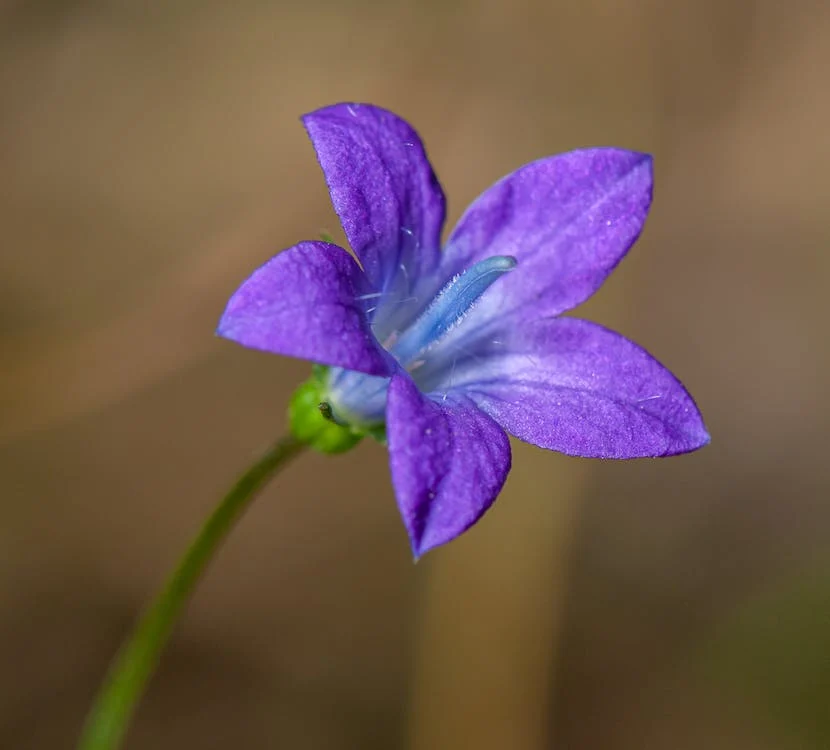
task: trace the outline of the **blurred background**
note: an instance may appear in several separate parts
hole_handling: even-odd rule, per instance
[[[617,329],[644,345],[681,376],[700,404],[714,440],[703,452],[675,459],[616,463],[578,460],[516,444],[512,477],[496,506],[472,532],[413,566],[389,482],[384,450],[369,441],[343,457],[303,456],[261,496],[210,569],[167,651],[126,743],[126,748],[458,749],[753,750],[830,748],[830,611],[829,310],[830,4],[807,0],[587,0],[257,1],[0,0],[0,698],[0,749],[71,748],[106,665],[135,617],[235,474],[283,430],[286,399],[307,373],[306,364],[244,350],[212,336],[217,318],[238,282],[274,252],[325,230],[342,237],[312,150],[297,117],[336,100],[370,101],[400,112],[419,128],[450,200],[450,223],[494,179],[539,156],[590,145],[616,145],[655,153],[656,197],[646,232],[604,289],[577,313]]]

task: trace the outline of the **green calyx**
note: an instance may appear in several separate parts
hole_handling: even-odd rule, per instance
[[[323,453],[330,454],[342,453],[354,447],[364,436],[369,435],[385,444],[385,427],[381,425],[366,429],[341,424],[335,421],[325,395],[325,378],[328,368],[315,365],[313,376],[295,391],[290,401],[288,413],[291,432],[296,439]]]

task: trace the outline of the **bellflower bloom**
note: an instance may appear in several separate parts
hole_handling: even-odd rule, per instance
[[[588,321],[558,316],[592,296],[639,236],[652,200],[652,163],[649,155],[613,148],[585,149],[545,158],[522,167],[490,187],[467,209],[441,249],[446,200],[418,135],[407,121],[371,105],[341,104],[314,111],[303,118],[348,240],[360,266],[346,250],[325,241],[305,241],[272,258],[245,281],[229,301],[217,333],[248,347],[326,364],[319,397],[330,419],[359,431],[385,427],[396,498],[416,556],[461,534],[478,520],[499,494],[512,462],[507,432],[537,446],[575,456],[624,459],[673,455],[698,449],[709,441],[699,410],[681,383],[643,349],[618,334]]]

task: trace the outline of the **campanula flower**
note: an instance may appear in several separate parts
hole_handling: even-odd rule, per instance
[[[311,396],[330,420],[356,434],[385,429],[397,501],[416,556],[461,534],[480,518],[500,492],[512,462],[507,433],[538,446],[575,456],[623,459],[672,455],[695,450],[709,441],[699,410],[682,384],[647,352],[622,336],[585,320],[559,316],[592,296],[639,236],[652,200],[652,161],[648,155],[615,148],[585,149],[541,159],[522,167],[494,184],[472,203],[441,247],[446,200],[415,129],[392,113],[368,104],[337,104],[302,117],[356,261],[340,246],[321,241],[305,241],[277,255],[251,275],[230,299],[217,333],[248,347],[309,360],[326,366]]]

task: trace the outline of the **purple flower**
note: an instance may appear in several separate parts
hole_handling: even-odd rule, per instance
[[[322,241],[306,241],[277,255],[255,272],[231,298],[217,332],[241,345],[327,364],[320,391],[332,419],[359,431],[385,426],[397,501],[416,556],[461,534],[478,520],[499,494],[512,462],[507,433],[541,447],[576,456],[614,458],[667,456],[695,450],[710,440],[695,402],[677,379],[643,349],[618,334],[590,322],[558,316],[593,295],[642,231],[651,200],[652,163],[649,155],[612,148],[581,149],[530,163],[497,182],[470,205],[441,250],[446,201],[417,134],[405,120],[371,105],[341,104],[314,111],[303,118],[347,237],[360,265],[341,247]]]

